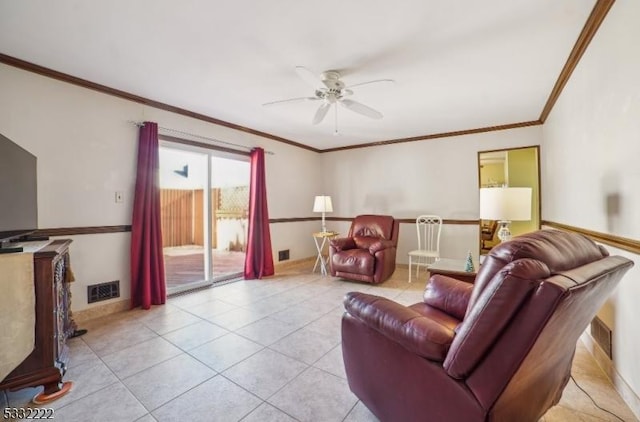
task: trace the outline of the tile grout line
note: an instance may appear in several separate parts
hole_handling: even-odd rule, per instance
[[[359,398],[356,402],[347,413],[342,420],[342,422],[344,422],[346,419],[354,410],[360,401]]]
[[[330,354],[335,351],[336,347],[341,347],[341,343],[332,346],[312,363],[307,363],[272,348],[277,343],[288,337],[297,333],[306,328],[312,333],[320,335],[330,335],[320,329],[324,326],[331,328],[330,320],[327,320],[327,324],[318,324],[318,329],[308,328],[313,324],[337,311],[342,306],[338,305],[320,314],[315,318],[274,341],[264,345],[237,332],[248,326],[268,319],[278,322],[288,322],[279,320],[273,316],[288,308],[303,305],[310,306],[313,310],[313,303],[309,302],[319,299],[322,303],[322,297],[327,294],[338,296],[338,289],[345,284],[331,284],[323,280],[315,280],[306,281],[293,287],[260,298],[243,305],[236,305],[217,298],[213,298],[202,303],[205,304],[217,300],[236,307],[232,310],[242,309],[250,312],[251,307],[263,301],[293,292],[304,297],[288,304],[282,309],[268,313],[256,320],[233,329],[229,329],[203,317],[192,313],[188,310],[176,305],[170,305],[190,315],[195,316],[198,320],[181,327],[173,329],[163,334],[157,332],[139,320],[135,317],[133,321],[153,333],[153,337],[127,346],[126,348],[117,350],[103,357],[107,357],[114,353],[160,338],[181,352],[176,355],[165,359],[122,379],[116,374],[84,339],[78,338],[97,359],[96,365],[101,364],[115,377],[114,381],[87,395],[75,398],[58,409],[63,409],[69,405],[120,383],[126,390],[147,412],[136,420],[143,418],[148,415],[153,416],[153,412],[219,376],[236,386],[245,392],[258,399],[259,403],[237,420],[245,420],[261,406],[270,406],[297,421],[298,419],[269,401],[275,396],[311,370],[320,371],[315,374],[321,373],[340,381],[343,385],[347,380],[341,376],[332,373],[315,365]],[[212,370],[213,374],[209,377],[179,394],[158,405],[151,410],[147,408],[129,388],[123,381],[139,374],[144,371],[154,368],[161,364],[165,363],[169,360],[183,356],[188,357]],[[302,364],[304,368],[265,399],[263,399],[228,377],[224,373],[267,349]],[[220,371],[213,368],[190,353],[195,349],[220,339],[231,333],[246,340],[258,345],[259,349],[235,363]],[[186,350],[164,337],[179,330],[190,327],[201,322],[206,322],[228,332],[199,345]],[[417,289],[413,289],[411,285],[385,286],[370,286],[357,284],[353,286],[353,291],[359,291],[365,286],[368,294],[373,294],[379,293],[368,291],[379,287],[385,290],[379,291],[391,300],[395,300],[406,294],[410,294],[415,291],[419,293]],[[573,408],[560,404],[557,406],[562,407],[576,416],[584,415],[593,417],[599,420],[609,420],[599,415],[594,415],[582,408]],[[354,394],[355,403],[340,420],[344,422],[359,404],[360,401]],[[286,280],[294,280],[300,276],[305,276],[305,274],[296,274]],[[309,288],[311,294],[305,297],[304,288]],[[90,365],[90,360],[74,368],[79,368],[85,365]],[[121,319],[116,319],[112,322],[119,323]],[[328,303],[335,299],[326,298]],[[391,293],[396,293],[394,297],[390,297]],[[252,287],[250,285],[246,285],[248,290]],[[403,301],[410,299],[408,295]],[[336,298],[336,303],[342,303]],[[310,288],[317,283],[317,287]],[[617,406],[613,411],[618,411]],[[196,336],[198,330],[194,330]],[[332,369],[333,366],[326,366]],[[317,291],[322,291],[318,295]]]

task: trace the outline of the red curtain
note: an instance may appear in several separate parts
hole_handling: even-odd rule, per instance
[[[245,279],[260,279],[266,276],[270,276],[274,274],[274,268],[270,235],[269,222],[267,203],[265,169],[264,150],[260,148],[256,148],[251,151],[250,158],[251,167],[249,209],[248,234],[247,250],[245,259],[244,276]]]
[[[166,293],[161,230],[160,207],[159,168],[159,148],[157,123],[145,122],[140,129],[138,149],[137,171],[131,233],[131,308],[140,306],[144,309],[149,309],[151,304],[164,304],[166,300]]]

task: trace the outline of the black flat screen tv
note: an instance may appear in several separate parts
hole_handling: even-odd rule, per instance
[[[0,133],[0,246],[7,246],[7,241],[25,236],[37,229],[37,157],[19,146]]]

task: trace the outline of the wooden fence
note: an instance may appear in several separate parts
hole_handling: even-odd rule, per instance
[[[203,210],[204,190],[161,189],[161,222],[163,241],[163,247],[190,245],[204,245],[204,219]],[[222,218],[246,218],[246,210],[235,206],[231,209],[227,206],[222,206],[223,191],[217,187],[211,190],[211,209],[213,210],[211,247],[217,249],[217,219]],[[243,202],[247,200],[241,198]]]

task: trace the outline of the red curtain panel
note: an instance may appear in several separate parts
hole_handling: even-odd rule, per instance
[[[144,309],[149,309],[151,305],[164,304],[166,300],[166,292],[162,242],[160,211],[158,123],[146,122],[140,128],[138,149],[137,172],[133,210],[131,237],[131,308],[140,306]]]
[[[249,209],[248,236],[247,250],[245,259],[244,274],[244,279],[260,279],[274,274],[274,267],[270,234],[268,211],[267,203],[264,150],[261,148],[256,148],[251,151],[250,160],[251,167]]]

